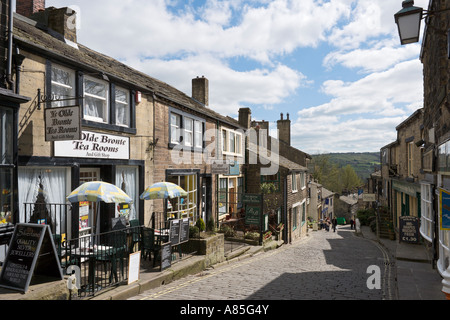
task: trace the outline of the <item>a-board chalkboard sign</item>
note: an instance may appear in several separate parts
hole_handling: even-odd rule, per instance
[[[172,252],[172,246],[170,242],[166,243],[161,245],[161,265],[160,270],[162,271],[170,267],[171,266]]]
[[[400,235],[399,242],[415,243],[419,243],[419,237],[420,239],[419,230],[419,221],[417,217],[407,216],[403,216],[399,217],[399,237]]]
[[[183,243],[189,241],[189,218],[185,218],[181,220],[180,231],[180,241],[178,242]]]
[[[173,246],[177,245],[180,241],[180,226],[181,224],[179,219],[173,219],[175,220],[170,220],[170,234],[169,241],[170,241],[172,246]]]
[[[16,224],[15,229],[0,275],[0,286],[10,289],[21,291],[27,293],[33,275],[41,275],[50,277],[54,277],[59,280],[63,280],[63,276],[55,245],[48,225],[30,224]]]

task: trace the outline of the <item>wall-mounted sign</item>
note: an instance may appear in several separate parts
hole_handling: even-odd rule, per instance
[[[439,201],[440,229],[442,230],[450,230],[450,192],[447,191],[443,189],[439,189]]]
[[[46,107],[44,121],[45,119],[45,141],[56,141],[77,140],[81,139],[81,125],[80,106],[71,106],[69,107],[47,108]]]
[[[366,202],[375,202],[376,200],[376,195],[371,193],[367,193],[363,194],[363,201]]]
[[[55,141],[54,146],[54,153],[55,157],[91,158],[112,159],[129,159],[130,155],[130,141],[129,137],[118,136],[95,132],[83,131],[80,140],[64,141]]]

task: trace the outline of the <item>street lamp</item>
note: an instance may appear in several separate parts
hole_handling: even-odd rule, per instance
[[[404,0],[402,3],[402,9],[394,15],[395,21],[397,25],[401,43],[402,45],[417,42],[419,41],[420,27],[421,20],[427,17],[438,14],[445,11],[449,11],[450,8],[432,11],[427,11],[422,8],[414,6],[414,0]],[[443,31],[429,25],[427,26],[437,32],[443,34],[447,34]]]
[[[397,25],[401,43],[402,45],[417,42],[419,41],[420,25],[423,13],[423,9],[419,7],[414,7],[414,0],[404,0],[402,4],[403,9],[398,12],[394,15],[395,21]]]

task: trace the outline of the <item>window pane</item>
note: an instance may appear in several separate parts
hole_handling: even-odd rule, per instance
[[[172,113],[171,112],[170,120],[171,122],[170,123],[171,143],[179,143],[180,139],[180,128],[181,118],[179,115]]]
[[[185,118],[185,145],[188,146],[192,146],[193,144],[193,120],[188,118]]]
[[[203,145],[203,136],[202,123],[199,121],[195,121],[195,142],[195,146],[201,148]]]
[[[130,116],[129,97],[129,91],[121,89],[117,89],[115,90],[116,112],[116,123],[117,125],[126,126],[128,127],[130,125],[129,120]]]
[[[85,78],[84,81],[84,114],[86,119],[99,122],[108,122],[108,102],[107,98],[108,94],[108,89],[107,84],[102,82],[87,78]]]
[[[230,139],[229,144],[230,148],[230,152],[235,152],[235,133],[231,132],[229,133]]]
[[[56,66],[52,66],[51,75],[51,94],[53,100],[59,100],[71,98],[75,98],[75,85],[74,87],[75,79],[75,74],[72,70],[66,69]],[[61,107],[75,104],[75,100],[66,100],[62,101],[52,101],[52,107]]]
[[[13,158],[13,114],[12,110],[6,109],[0,109],[0,136],[1,158],[1,164],[6,165],[10,165],[14,163]]]
[[[223,151],[227,151],[228,150],[227,145],[227,133],[226,131],[222,131],[222,145]]]

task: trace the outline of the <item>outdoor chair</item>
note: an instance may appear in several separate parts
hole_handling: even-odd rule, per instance
[[[130,223],[131,233],[131,239],[130,252],[134,252],[134,250],[136,243],[139,243],[141,238],[141,233],[139,229],[139,220],[130,220],[129,223]]]
[[[148,257],[149,257],[149,261],[151,261],[151,254],[153,251],[153,266],[155,266],[156,260],[158,257],[161,249],[161,245],[160,244],[156,239],[155,234],[155,230],[151,228],[147,228],[145,227],[143,228],[142,229],[142,249],[141,247],[142,252],[141,254],[144,260]]]

